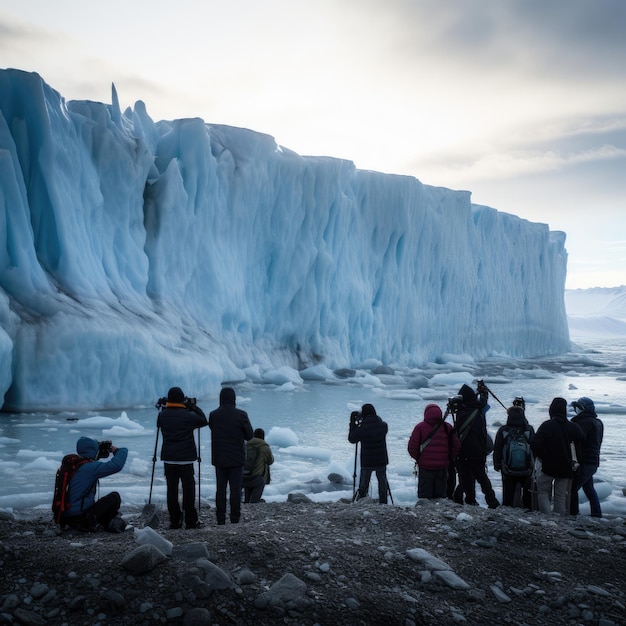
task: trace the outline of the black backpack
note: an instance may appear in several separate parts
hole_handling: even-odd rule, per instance
[[[54,520],[57,524],[61,524],[61,517],[64,512],[68,511],[70,507],[68,498],[70,481],[78,469],[80,467],[86,463],[92,462],[92,460],[75,454],[69,454],[64,457],[61,464],[56,473],[54,493],[52,505],[52,509]]]
[[[254,446],[246,445],[246,458],[244,466],[244,476],[251,476],[257,460],[258,455],[260,451],[259,446]]]
[[[502,473],[507,475],[516,476],[529,476],[533,473],[534,459],[530,446],[530,431],[519,428],[513,428],[503,431],[502,464]]]

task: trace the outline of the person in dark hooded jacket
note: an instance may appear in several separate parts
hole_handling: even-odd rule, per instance
[[[550,405],[549,410],[550,419],[542,423],[531,443],[531,448],[541,462],[541,469],[537,474],[537,497],[539,509],[542,513],[551,513],[551,499],[554,512],[564,516],[568,512],[567,497],[574,471],[572,461],[571,443],[579,447],[583,437],[583,433],[580,427],[567,419],[567,403],[565,399],[556,396]],[[577,449],[577,457],[580,457]]]
[[[227,489],[230,488],[230,523],[239,523],[241,511],[241,493],[244,467],[246,458],[246,442],[253,438],[253,430],[248,416],[246,412],[236,407],[236,397],[234,389],[225,386],[220,393],[220,407],[209,414],[209,425],[212,435],[211,445],[212,457],[212,463],[215,467],[216,477],[216,516],[218,525],[225,525],[227,497]]]
[[[487,408],[488,392],[486,386],[478,384],[478,395],[465,383],[458,392],[462,399],[455,416],[455,429],[461,442],[461,449],[455,462],[460,484],[455,492],[454,499],[461,504],[465,493],[465,503],[471,505],[477,505],[476,494],[476,482],[478,482],[485,497],[486,502],[489,508],[497,508],[499,504],[490,480],[487,475],[486,463],[488,440],[485,412]]]
[[[360,424],[351,417],[349,434],[348,438],[351,443],[361,443],[361,450],[360,459],[361,467],[358,492],[359,499],[367,496],[372,472],[376,473],[378,484],[379,504],[387,504],[388,487],[386,475],[386,467],[388,463],[388,455],[386,443],[386,435],[388,431],[388,425],[376,413],[374,406],[370,404],[364,404],[362,407]]]
[[[527,421],[524,409],[520,406],[512,406],[507,409],[507,422],[497,431],[494,443],[493,460],[494,469],[501,472],[502,478],[502,505],[511,507],[515,506],[518,487],[522,494],[521,502],[524,508],[532,509],[532,501],[529,478],[532,474],[534,466],[534,457],[531,452],[527,456],[527,468],[520,468],[514,471],[508,467],[503,455],[507,441],[519,435],[524,438],[528,447],[535,433],[533,428]]]
[[[572,488],[570,502],[570,513],[577,516],[579,512],[578,490],[582,488],[590,504],[590,513],[592,517],[602,517],[600,502],[594,486],[593,478],[599,466],[600,458],[600,450],[603,438],[604,428],[602,421],[597,416],[594,403],[589,397],[582,397],[571,403],[576,413],[570,421],[579,426],[583,432],[584,438],[581,444],[581,455],[579,459],[580,466],[572,481]]]
[[[418,467],[418,499],[433,499],[446,497],[448,474],[451,459],[456,458],[461,448],[461,444],[451,424],[446,423],[440,407],[435,404],[428,404],[424,410],[424,420],[415,426],[408,443],[408,453],[415,460]]]
[[[161,453],[167,485],[167,506],[170,519],[170,529],[180,529],[184,520],[186,529],[200,528],[201,524],[195,504],[195,487],[194,462],[199,458],[194,437],[194,430],[207,426],[207,419],[200,408],[188,403],[184,393],[180,387],[173,387],[168,391],[167,402],[158,414],[157,427],[161,430],[163,438]],[[179,483],[182,487],[182,510],[179,501]]]

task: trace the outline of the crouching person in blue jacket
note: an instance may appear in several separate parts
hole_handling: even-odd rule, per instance
[[[96,490],[99,479],[117,473],[124,467],[128,453],[128,448],[117,448],[109,442],[99,442],[89,437],[80,437],[77,442],[78,467],[69,479],[69,487],[64,496],[64,503],[60,518],[61,525],[85,531],[94,531],[100,528],[110,532],[122,532],[126,525],[118,514],[121,504],[120,494],[114,491],[96,500]],[[103,462],[96,459],[111,456],[110,460]]]

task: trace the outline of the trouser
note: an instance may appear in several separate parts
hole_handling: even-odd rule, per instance
[[[537,486],[538,492],[537,497],[539,509],[542,513],[548,514],[552,512],[551,501],[552,499],[554,512],[565,516],[567,512],[567,495],[570,478],[565,478],[553,477],[537,470]]]
[[[529,479],[527,476],[513,476],[502,474],[502,485],[503,489],[502,504],[510,507],[519,506],[519,504],[516,500],[516,494],[519,488],[522,494],[521,501],[521,506],[526,509],[532,509],[532,502],[530,490]]]
[[[165,462],[164,466],[167,488],[167,504],[171,527],[181,527],[184,512],[185,525],[194,526],[198,521],[198,515],[195,505],[195,476],[193,463],[179,464],[173,464]],[[182,511],[179,500],[179,482],[182,486]]]
[[[216,478],[216,518],[219,525],[225,524],[226,510],[227,488],[230,488],[230,519],[231,523],[238,523],[240,519],[241,509],[241,495],[243,472],[243,466],[229,467],[221,467],[215,466]]]
[[[599,499],[594,484],[593,478],[599,466],[586,464],[581,464],[578,471],[572,480],[572,485],[570,497],[570,513],[573,515],[579,515],[579,507],[578,492],[581,487],[590,504],[590,514],[594,517],[602,517],[601,509]]]
[[[265,486],[265,478],[260,475],[256,476],[248,476],[243,478],[244,500],[245,503],[259,503]]]
[[[111,492],[98,500],[90,507],[77,516],[67,517],[62,518],[62,525],[66,525],[77,530],[86,531],[93,531],[97,530],[97,525],[101,525],[107,531],[111,520],[117,516],[121,505],[121,498],[119,492]]]
[[[446,494],[448,499],[453,500],[455,499],[454,496],[456,488],[457,478],[457,474],[455,462],[451,461],[448,467],[448,473],[446,489]],[[460,490],[461,495],[460,496],[462,504],[462,490]]]
[[[459,457],[456,462],[460,485],[465,495],[465,503],[471,505],[477,505],[475,483],[478,482],[485,497],[486,502],[489,508],[496,508],[499,504],[492,486],[486,471],[486,458],[472,459]]]
[[[431,469],[419,468],[418,483],[418,499],[425,499],[445,498],[447,494],[448,468],[440,469]]]
[[[382,504],[387,504],[387,498],[388,486],[386,476],[386,466],[373,468],[361,467],[359,486],[359,498],[366,497],[369,489],[372,471],[376,473],[378,483],[379,503]]]

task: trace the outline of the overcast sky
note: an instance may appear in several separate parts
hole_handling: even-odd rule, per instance
[[[567,288],[626,285],[626,0],[167,0],[110,0],[98,4],[79,0],[0,0],[0,66],[35,71],[66,98],[111,102],[111,82],[116,85],[122,109],[142,99],[154,120],[201,116],[206,122],[241,126],[272,135],[278,143],[304,155],[326,155],[352,160],[358,168],[415,176],[427,184],[472,191],[472,200],[566,232],[569,257]]]

